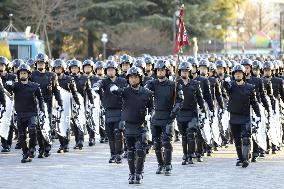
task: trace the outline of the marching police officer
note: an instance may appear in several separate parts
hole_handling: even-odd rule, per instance
[[[141,86],[143,74],[141,69],[137,67],[133,66],[128,70],[126,78],[128,79],[129,86],[125,88],[119,88],[115,85],[111,86],[110,90],[115,94],[121,96],[123,100],[122,109],[122,117],[121,119],[125,121],[125,132],[126,142],[128,150],[128,162],[130,173],[129,184],[141,184],[142,175],[146,153],[147,141],[146,133],[149,132],[145,122],[145,118],[147,110],[151,112],[153,102],[152,97],[152,92],[145,88]]]
[[[205,118],[205,110],[203,98],[199,82],[195,80],[191,79],[191,73],[192,67],[189,62],[182,62],[179,66],[178,71],[179,69],[179,74],[181,78],[178,82],[182,87],[184,98],[183,106],[177,116],[178,126],[182,136],[183,160],[182,165],[193,164],[192,158],[194,153],[196,152],[199,154],[197,158],[201,158],[200,154],[203,152],[202,146],[198,145],[196,150],[196,141],[202,140],[202,136],[198,127],[198,113],[197,104],[198,104],[203,113],[203,117]]]
[[[245,82],[254,85],[255,89],[257,102],[262,104],[267,112],[268,116],[270,116],[269,104],[266,98],[264,86],[263,81],[260,77],[255,77],[257,76],[252,75],[252,61],[249,59],[246,58],[241,60],[240,64],[244,66],[245,68],[246,79]],[[253,140],[253,151],[252,162],[256,162],[256,160],[259,155],[260,149],[257,144],[255,140]],[[265,150],[264,148],[263,150]]]
[[[233,70],[234,81],[231,82],[230,77],[226,78],[225,86],[228,92],[229,97],[228,106],[228,110],[230,113],[230,119],[229,121],[232,133],[235,142],[236,152],[237,150],[238,160],[236,166],[242,165],[242,167],[247,167],[249,164],[249,159],[251,144],[251,134],[252,130],[251,123],[251,116],[250,107],[251,105],[257,117],[255,122],[260,122],[260,112],[255,93],[255,89],[254,86],[245,82],[245,70],[244,66],[240,65],[236,65]]]
[[[182,106],[183,98],[183,93],[180,85],[176,85],[175,82],[168,80],[169,62],[166,60],[158,60],[154,68],[158,79],[150,80],[145,87],[154,93],[154,111],[152,115],[151,122],[151,128],[154,145],[156,155],[158,163],[158,168],[155,174],[161,174],[165,168],[165,175],[171,175],[172,166],[171,164],[173,147],[172,146],[172,138],[174,133],[173,121],[178,113]],[[164,154],[162,151],[162,147],[164,147]]]
[[[31,77],[31,81],[39,84],[41,89],[42,94],[45,102],[47,106],[47,110],[50,122],[51,124],[52,122],[52,108],[53,102],[52,104],[53,95],[55,96],[56,102],[57,100],[59,106],[62,110],[62,105],[63,105],[60,93],[57,87],[58,85],[56,74],[52,72],[47,71],[49,61],[47,55],[43,54],[44,53],[39,53],[35,58],[36,66],[36,70],[32,72]],[[37,134],[39,147],[39,153],[38,158],[41,158],[50,156],[51,145],[45,140],[40,129],[38,129],[38,136]],[[56,133],[55,132],[55,128],[53,128],[53,125],[50,125],[53,137],[55,137]]]
[[[9,87],[9,86],[13,85],[14,82],[16,82],[16,75],[12,74],[14,73],[9,73],[7,72],[9,64],[9,62],[7,58],[2,56],[0,56],[0,74],[3,86],[9,93],[13,93],[12,92]],[[3,149],[2,148],[1,152],[10,152],[11,144],[12,146],[13,132],[13,121],[12,119],[7,140],[1,137],[1,141]],[[19,149],[19,143],[16,144],[16,149]],[[19,59],[15,62],[23,62],[23,61]],[[13,119],[13,116],[12,117]]]
[[[74,59],[70,61],[69,66],[70,76],[74,79],[77,89],[78,93],[82,96],[84,100],[84,104],[88,103],[87,100],[88,100],[93,107],[94,103],[94,97],[91,90],[90,80],[89,80],[88,76],[84,75],[80,73],[81,63],[79,60]],[[74,130],[76,145],[74,146],[74,150],[75,149],[79,148],[80,150],[83,148],[84,136],[84,131],[80,130],[83,128],[79,129],[77,124],[74,124]],[[92,137],[91,139],[92,145],[94,140]],[[80,108],[84,108],[84,105],[80,104],[82,107]]]
[[[76,85],[72,77],[65,74],[64,74],[66,69],[66,65],[64,61],[60,59],[56,59],[53,63],[53,68],[55,73],[57,74],[59,86],[65,90],[71,93],[73,98],[78,105],[80,105],[79,98],[78,100]],[[63,136],[58,136],[60,144],[60,146],[57,152],[58,153],[65,152],[69,152],[69,146],[68,148],[69,140],[69,132],[68,130],[67,137],[68,138],[61,137]],[[73,117],[71,120],[72,121],[75,125]]]
[[[106,133],[104,127],[105,129],[105,125],[104,116],[105,112],[103,107],[101,103],[100,106],[100,118],[99,116],[100,122],[99,130],[100,138],[100,143],[103,143],[108,142],[108,137],[107,139]],[[95,64],[95,66],[94,70],[96,74],[96,77],[100,80],[104,79],[106,78],[105,73],[105,63],[102,61],[97,61]],[[102,100],[102,98],[99,99],[101,100],[100,103]],[[93,83],[92,87],[94,85]],[[101,94],[100,97],[102,96]]]
[[[118,164],[122,162],[122,157],[121,155],[123,151],[123,137],[124,123],[121,119],[122,98],[110,92],[110,87],[114,84],[120,88],[127,87],[127,82],[125,78],[118,77],[118,66],[116,62],[110,60],[106,62],[106,72],[107,78],[100,81],[94,86],[94,90],[98,91],[101,96],[104,109],[105,109],[105,127],[109,142],[111,157],[108,163],[118,163]]]
[[[85,75],[89,78],[91,87],[100,80],[96,75],[95,77],[94,70],[94,63],[93,61],[88,59],[84,61],[82,67],[84,75]],[[86,124],[89,135],[89,146],[93,146],[95,143],[95,130],[93,129],[95,125],[95,124],[91,119],[91,124],[90,122],[89,122]],[[93,126],[93,127],[90,125],[90,124],[94,125]]]
[[[126,75],[128,70],[131,66],[133,61],[131,56],[129,55],[125,54],[121,56],[120,59],[120,68],[122,72],[119,76],[123,78],[126,78]]]
[[[23,153],[23,157],[21,161],[23,163],[30,162],[34,156],[36,143],[36,135],[37,131],[36,128],[38,121],[38,106],[40,111],[39,115],[43,120],[44,114],[44,101],[41,92],[39,84],[34,83],[28,80],[31,74],[30,67],[25,64],[20,64],[18,71],[18,77],[20,81],[11,86],[11,90],[12,90],[14,94],[15,106],[15,110],[17,113],[17,125],[19,132],[19,138],[21,146]],[[27,145],[26,139],[27,131],[27,127],[29,134],[29,148]]]

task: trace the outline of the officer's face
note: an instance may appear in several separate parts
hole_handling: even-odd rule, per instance
[[[261,75],[260,74],[260,70],[258,69],[253,69],[253,74],[257,76]]]
[[[215,76],[214,75],[214,71],[209,71],[208,75],[209,73],[209,77]]]
[[[224,73],[224,68],[222,67],[217,67],[217,74],[219,75],[223,75]]]
[[[162,79],[166,77],[166,70],[162,68],[163,69],[157,69],[157,77],[160,79]]]
[[[121,65],[122,67],[121,68],[123,72],[127,72],[130,67],[130,64],[128,63],[122,63]]]
[[[112,78],[116,76],[116,70],[113,68],[109,68],[108,67],[107,72],[108,77]]]
[[[234,77],[236,81],[241,81],[243,78],[243,73],[239,71],[237,71],[236,73],[235,71]]]
[[[104,74],[104,69],[102,68],[97,68],[96,70],[96,74],[100,76]]]
[[[184,79],[188,79],[189,77],[189,71],[187,70],[181,70],[181,77]]]
[[[45,63],[43,62],[37,62],[37,68],[40,72],[41,71],[44,69],[45,69]]]
[[[26,81],[28,78],[28,72],[26,71],[20,71],[19,76],[20,80],[22,81]]]
[[[250,74],[251,70],[251,67],[248,65],[244,65],[246,73],[246,74]]]
[[[146,64],[146,72],[150,72],[152,69],[152,64]]]
[[[202,76],[206,76],[208,73],[208,68],[205,66],[201,66],[199,67],[200,73]]]
[[[6,67],[4,64],[0,64],[0,72],[3,73]]]
[[[192,71],[193,74],[197,73],[197,67],[195,66],[193,66]]]
[[[264,69],[264,76],[266,77],[270,77],[272,75],[272,71],[269,69]]]
[[[138,86],[140,82],[140,77],[136,75],[133,75],[129,76],[129,84],[133,87],[135,88],[138,87]]]
[[[79,72],[79,68],[77,66],[73,66],[72,68],[71,66],[71,73],[74,74],[78,74]]]
[[[55,68],[55,72],[58,76],[59,75],[63,72],[61,67],[57,67]]]
[[[13,70],[13,71],[15,75],[18,71],[18,68],[14,67]]]
[[[84,71],[83,69],[84,73],[89,74],[92,72],[92,67],[90,65],[86,65],[85,67],[84,65]]]

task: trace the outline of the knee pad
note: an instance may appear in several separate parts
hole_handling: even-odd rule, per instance
[[[249,137],[245,137],[241,140],[243,140],[243,145],[250,145],[251,142]]]
[[[234,138],[235,146],[241,146],[241,141],[242,143],[241,138],[237,137],[239,138]]]
[[[162,146],[161,142],[158,142],[154,141],[154,149],[157,151],[161,151]]]
[[[173,137],[174,133],[174,129],[173,124],[167,124],[166,127],[166,135],[169,137]]]
[[[118,140],[122,140],[122,132],[119,130],[115,130],[115,138]]]
[[[25,142],[26,138],[26,135],[24,133],[20,133],[19,135],[19,139],[21,142]]]
[[[187,135],[188,140],[195,140],[195,133],[193,132],[189,132]]]
[[[32,127],[31,127],[27,130],[29,131],[29,135],[36,135],[36,131],[37,133],[36,128],[35,126]]]
[[[170,141],[164,141],[163,144],[164,148],[170,150],[172,150],[172,145]]]
[[[137,149],[136,152],[138,157],[143,158],[144,157],[146,153],[144,149]]]

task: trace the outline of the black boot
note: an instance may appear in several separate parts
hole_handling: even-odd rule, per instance
[[[123,158],[125,158],[126,159],[128,155],[127,151],[124,151]]]
[[[165,168],[165,176],[170,176],[171,174],[172,166],[170,165],[166,165]]]
[[[203,158],[202,158],[201,154],[197,154],[196,157],[197,162],[203,162]]]
[[[21,163],[25,163],[30,162],[32,161],[31,157],[30,159],[28,154],[23,154],[23,160],[22,158]]]
[[[190,155],[188,158],[188,164],[194,164],[192,160],[192,157]]]
[[[39,150],[39,153],[38,158],[44,158],[44,151],[43,150]]]
[[[244,168],[248,166],[249,164],[249,159],[251,154],[250,153],[250,147],[251,149],[250,143],[251,145],[250,140],[250,138],[246,137],[243,138],[242,154],[243,159],[242,166]]]
[[[100,139],[100,143],[105,143],[105,140],[102,136]]]
[[[243,159],[242,146],[238,145],[240,146],[236,146],[236,148],[238,159],[236,165],[237,166],[241,166],[242,164]]]
[[[115,163],[116,156],[115,155],[111,155],[111,158],[109,159],[109,163]]]
[[[182,165],[186,165],[187,164],[188,156],[188,151],[187,147],[188,149],[187,138],[186,136],[182,136],[182,141],[183,155],[184,153],[182,160],[183,158]]]
[[[162,174],[162,173],[164,170],[164,166],[162,165],[158,165],[158,167],[156,171],[156,174]]]
[[[10,152],[10,148],[6,146],[2,148],[4,149],[1,150],[2,153],[6,153]]]
[[[188,161],[188,156],[185,154],[184,153],[182,160],[183,158],[182,165],[187,165]]]
[[[89,146],[94,146],[95,144],[95,139],[91,138],[89,140]]]
[[[142,174],[136,174],[136,177],[135,184],[141,184],[143,178]]]
[[[36,154],[34,153],[36,153],[36,149],[34,148],[30,148],[29,151],[28,156],[29,154],[29,158],[34,158]]]
[[[119,154],[117,154],[115,159],[115,163],[119,164],[122,163],[122,156]]]
[[[44,155],[45,157],[49,157],[51,154],[50,155],[51,145],[46,145]]]
[[[128,181],[129,179],[129,184],[134,184],[135,182],[135,174],[129,174],[129,178]]]
[[[58,148],[57,153],[63,153],[63,147],[59,147],[59,150]]]
[[[68,145],[66,145],[63,150],[64,154],[65,153],[69,152],[69,148]]]
[[[21,145],[18,141],[15,146],[15,149],[21,149]]]

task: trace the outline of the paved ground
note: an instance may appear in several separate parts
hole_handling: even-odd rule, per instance
[[[181,159],[182,154],[180,142],[174,143],[173,172],[172,176],[168,177],[161,175],[156,175],[155,172],[157,165],[153,151],[148,155],[146,160],[143,184],[138,186],[128,184],[128,167],[126,159],[121,165],[111,164],[108,163],[109,155],[108,145],[97,143],[95,147],[86,147],[81,151],[71,149],[69,153],[65,154],[57,154],[58,142],[56,142],[52,151],[52,156],[45,159],[41,159],[35,158],[32,163],[20,164],[21,155],[21,151],[15,150],[8,154],[0,154],[0,188],[72,188],[96,188],[101,188],[105,189],[110,188],[145,188],[150,189],[154,188],[163,189],[176,188],[174,189],[191,188],[189,189],[198,188],[239,188],[284,188],[284,152],[279,151],[277,155],[268,155],[266,158],[260,159],[258,163],[251,163],[247,169],[235,167],[236,156],[232,145],[227,149],[221,149],[214,153],[212,157],[205,157],[205,162],[192,165],[181,166]]]

